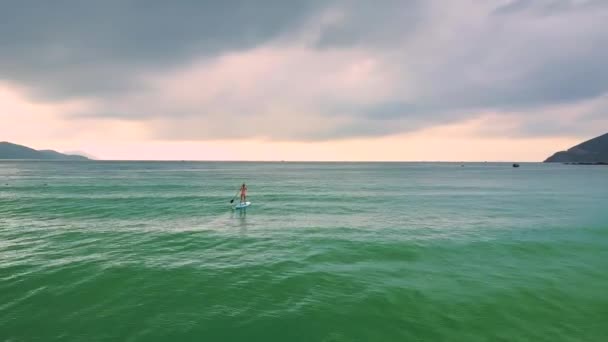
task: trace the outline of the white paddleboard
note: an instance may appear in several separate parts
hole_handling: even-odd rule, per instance
[[[232,208],[236,209],[243,209],[249,207],[251,204],[252,203],[248,201],[246,202],[241,202],[237,204]]]

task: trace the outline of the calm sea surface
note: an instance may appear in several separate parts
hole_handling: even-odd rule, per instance
[[[391,163],[53,162],[0,161],[0,341],[469,341],[606,341],[608,337],[608,167],[526,164],[515,170],[510,164]],[[228,204],[241,182],[246,181],[252,206],[245,212],[234,212]]]

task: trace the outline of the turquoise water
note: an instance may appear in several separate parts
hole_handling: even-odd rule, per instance
[[[515,170],[510,164],[390,163],[244,163],[136,162],[26,162],[0,161],[0,341],[606,341],[608,329],[608,167],[525,164]],[[242,180],[247,182],[252,206],[245,212],[232,212],[229,202]]]

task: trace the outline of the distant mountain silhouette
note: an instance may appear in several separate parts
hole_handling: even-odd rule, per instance
[[[24,146],[7,142],[0,142],[0,159],[24,159],[47,160],[89,160],[86,156],[64,154],[51,150],[37,150]]]
[[[547,162],[576,163],[608,163],[608,133],[605,134],[584,142],[565,151],[558,152],[544,161]]]

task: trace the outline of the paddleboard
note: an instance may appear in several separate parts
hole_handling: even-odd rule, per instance
[[[237,209],[243,209],[249,207],[251,204],[252,203],[248,201],[246,202],[242,202],[237,204],[232,208]]]

